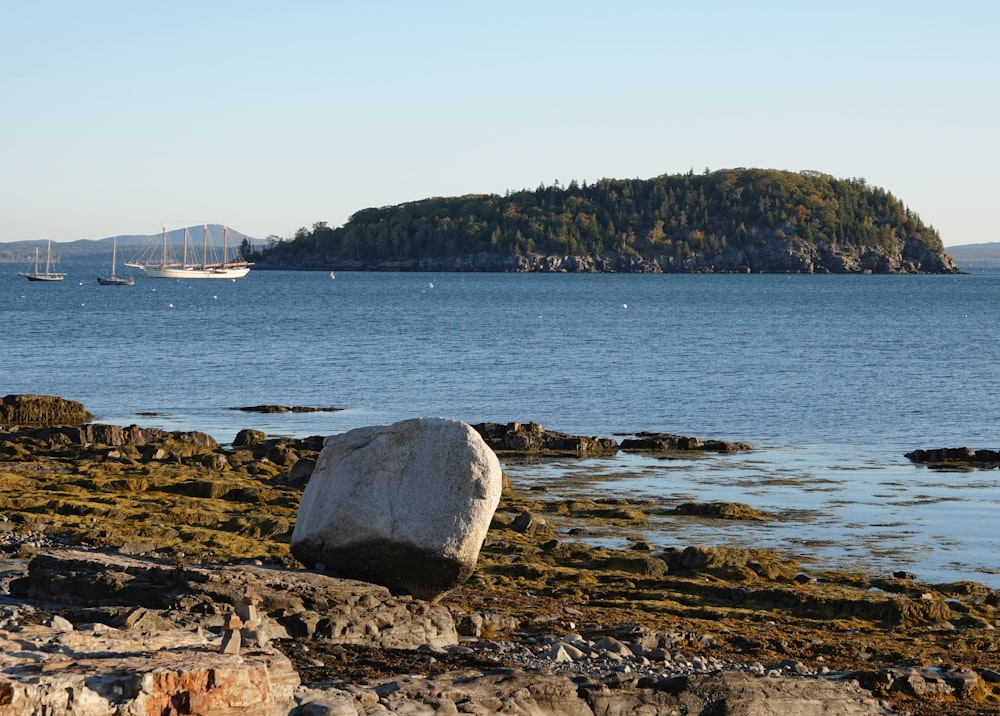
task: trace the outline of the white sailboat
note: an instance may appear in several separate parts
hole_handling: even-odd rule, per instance
[[[221,261],[212,259],[209,254],[208,233],[207,224],[204,228],[201,260],[190,261],[188,256],[189,250],[188,231],[186,227],[183,236],[183,253],[180,261],[173,260],[168,245],[166,228],[164,224],[158,260],[129,260],[125,265],[142,270],[151,278],[198,279],[234,279],[246,276],[250,271],[250,263],[237,256],[231,261],[228,256],[228,228],[224,227],[223,247]]]
[[[51,258],[51,241],[49,241],[47,247],[44,272],[39,272],[39,248],[35,246],[34,267],[32,271],[24,272],[18,272],[18,275],[26,277],[30,281],[37,281],[52,282],[64,280],[66,273],[53,272],[50,270]]]
[[[113,244],[112,267],[112,271],[110,276],[98,276],[97,280],[100,285],[123,285],[132,286],[136,283],[134,277],[130,275],[122,276],[116,274],[116,261],[117,239],[116,237]]]

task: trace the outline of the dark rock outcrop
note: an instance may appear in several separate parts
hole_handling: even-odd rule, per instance
[[[917,242],[917,249],[894,254],[866,247],[850,252],[841,252],[830,246],[818,246],[808,242],[793,240],[761,247],[731,248],[711,257],[700,255],[683,258],[668,255],[643,257],[632,254],[606,253],[581,256],[528,253],[504,256],[483,252],[452,257],[431,257],[372,262],[343,259],[332,262],[321,260],[317,263],[264,266],[262,268],[285,268],[353,271],[485,272],[508,273],[794,273],[809,274],[886,273],[961,273],[960,269],[947,254],[938,253]]]
[[[706,503],[696,503],[690,502],[679,505],[671,511],[672,514],[715,518],[727,520],[762,521],[768,519],[765,514],[748,505],[741,503],[714,501]]]
[[[645,452],[696,451],[728,453],[753,450],[751,445],[745,443],[717,440],[703,440],[699,438],[663,433],[640,432],[635,437],[622,440],[621,447],[622,451]]]
[[[83,446],[94,445],[102,445],[116,447],[131,445],[140,447],[157,444],[173,443],[212,450],[219,448],[214,438],[206,433],[198,431],[176,431],[170,432],[157,428],[143,428],[136,425],[125,427],[116,425],[90,423],[78,426],[65,424],[41,427],[19,427],[6,433],[10,440],[32,439],[52,441]]]
[[[239,431],[233,441],[232,445],[234,448],[253,447],[263,444],[267,439],[266,434],[262,431],[251,429],[244,429]]]
[[[82,425],[94,417],[84,407],[82,403],[53,396],[26,394],[6,395],[0,403],[0,424],[16,424],[32,426],[69,425]]]
[[[272,404],[263,404],[261,405],[240,407],[234,409],[245,412],[272,413],[286,413],[290,412],[297,413],[322,412],[335,412],[343,410],[343,408],[332,406],[324,407],[302,406],[288,406]]]
[[[576,436],[544,429],[541,425],[533,422],[526,423],[512,422],[507,424],[489,423],[480,423],[472,426],[483,438],[489,447],[496,452],[511,452],[565,454],[581,456],[614,453],[619,449],[617,441],[607,438]]]
[[[745,443],[700,438],[663,433],[642,432],[619,442],[612,438],[580,436],[546,429],[537,423],[510,422],[505,424],[493,423],[480,423],[472,426],[496,453],[520,453],[544,455],[569,455],[582,457],[613,454],[619,450],[635,452],[709,452],[730,453],[740,451],[752,450],[752,446]]]
[[[1000,451],[984,449],[976,450],[966,447],[957,448],[919,449],[904,454],[910,461],[919,464],[942,467],[981,467],[990,468],[1000,466]]]
[[[685,258],[667,255],[642,257],[631,254],[607,253],[582,256],[533,254],[529,253],[513,256],[499,256],[485,253],[456,257],[424,259],[381,263],[376,266],[338,267],[406,271],[466,271],[540,273],[794,273],[817,274],[872,273],[961,273],[954,261],[945,254],[936,252],[919,242],[909,242],[902,253],[894,254],[868,247],[846,252],[796,239],[770,243],[761,247],[750,245],[740,248],[730,248],[714,256],[695,255]]]

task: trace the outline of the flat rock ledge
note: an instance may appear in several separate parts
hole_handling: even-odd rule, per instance
[[[919,449],[904,454],[911,462],[941,468],[974,468],[978,467],[987,469],[1000,467],[1000,451],[984,449],[978,450],[966,447],[949,448]]]
[[[591,456],[613,454],[619,451],[670,453],[712,452],[729,453],[752,450],[752,446],[745,443],[717,440],[663,433],[641,432],[620,442],[615,439],[592,436],[579,436],[546,429],[537,423],[510,422],[505,424],[491,423],[480,423],[472,426],[495,452],[502,454],[517,453],[548,455]]]
[[[264,404],[252,406],[244,406],[232,409],[244,412],[273,413],[286,413],[337,412],[345,409],[341,407],[331,406],[322,407],[310,406],[289,406],[274,404]]]
[[[309,572],[250,566],[204,567],[172,565],[100,552],[57,550],[36,555],[25,568],[10,565],[0,578],[0,713],[4,716],[137,716],[141,715],[366,716],[395,713],[643,714],[860,715],[889,713],[871,694],[851,679],[808,677],[779,665],[775,671],[722,668],[695,657],[685,673],[632,669],[647,657],[610,638],[598,643],[551,639],[531,652],[530,648],[469,641],[461,645],[449,610],[406,597],[393,597],[381,587]],[[374,648],[383,672],[372,678],[338,678],[336,648]],[[413,655],[390,673],[396,653]],[[586,657],[573,643],[593,653]],[[337,643],[364,647],[330,647]]]
[[[114,628],[100,623],[87,623],[76,627],[62,618],[50,618],[44,625],[20,624],[9,607],[0,607],[5,617],[0,633],[0,713],[21,716],[87,716],[167,714],[268,714],[288,714],[295,705],[295,688],[301,683],[289,660],[274,648],[246,650],[241,654],[220,654],[219,639],[196,629],[173,629],[153,632]]]
[[[248,565],[207,567],[177,565],[116,554],[69,549],[40,553],[29,562],[27,576],[10,581],[10,593],[40,602],[55,604],[62,608],[104,607],[116,618],[137,608],[163,611],[168,622],[208,627],[249,599],[256,599],[271,638],[319,637],[345,644],[362,644],[388,648],[443,647],[459,641],[453,618],[446,608],[404,596],[394,598],[386,588],[361,581],[334,578],[317,572]]]

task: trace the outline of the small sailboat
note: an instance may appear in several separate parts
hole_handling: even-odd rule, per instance
[[[35,281],[52,282],[64,280],[66,273],[53,272],[50,270],[51,260],[51,241],[49,241],[47,247],[44,272],[39,272],[39,250],[37,246],[35,248],[34,267],[32,271],[24,272],[18,272],[18,275],[26,277],[30,281]]]
[[[132,286],[136,283],[134,277],[130,275],[116,275],[116,261],[117,241],[116,237],[113,244],[112,265],[112,271],[110,276],[98,276],[97,280],[100,285],[119,285]]]

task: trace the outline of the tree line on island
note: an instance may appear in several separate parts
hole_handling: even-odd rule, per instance
[[[513,192],[433,198],[355,212],[344,226],[333,228],[322,222],[298,230],[290,241],[269,236],[268,245],[251,256],[262,267],[307,269],[532,271],[884,273],[953,273],[959,270],[945,252],[939,233],[891,193],[860,179],[839,179],[823,173],[741,168],[661,176],[650,179],[603,179],[591,184],[575,181]]]

